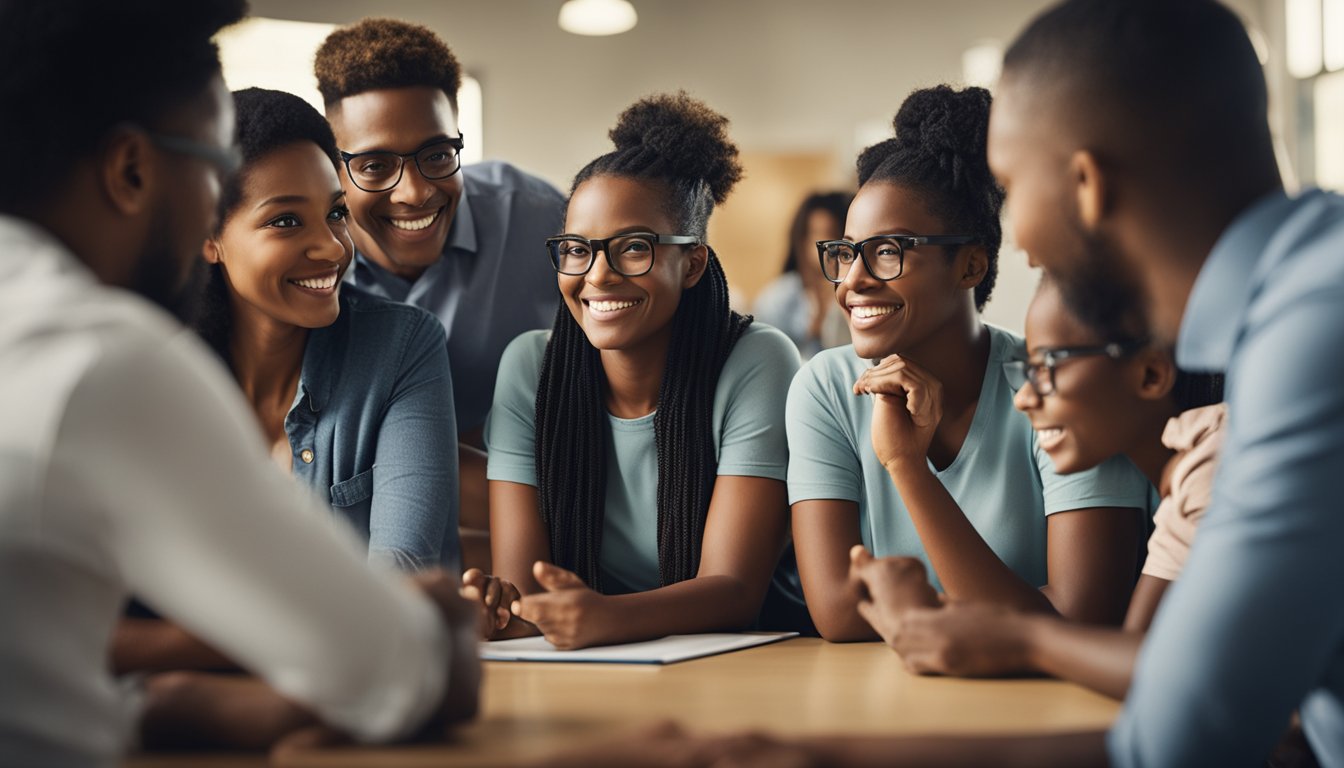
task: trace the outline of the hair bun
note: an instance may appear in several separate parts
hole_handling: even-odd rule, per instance
[[[742,167],[738,160],[738,149],[727,137],[728,119],[682,90],[674,94],[660,94],[641,99],[622,112],[609,135],[618,152],[641,147],[658,155],[673,177],[702,180],[707,183],[716,203],[721,203],[742,176]]]
[[[924,152],[945,158],[944,162],[974,168],[984,165],[986,150],[988,123],[992,96],[985,88],[969,87],[959,91],[943,84],[935,87],[914,91],[904,102],[893,120],[896,136],[895,141],[903,147],[919,147]]]

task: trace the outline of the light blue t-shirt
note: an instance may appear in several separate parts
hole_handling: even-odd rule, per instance
[[[1152,514],[1150,483],[1128,460],[1119,456],[1089,471],[1068,475],[1057,475],[1047,454],[1038,447],[1036,434],[1027,417],[1012,406],[1014,391],[1004,373],[1004,363],[1026,357],[1022,338],[989,325],[991,348],[980,396],[965,442],[952,464],[935,473],[979,533],[1000,559],[1029,584],[1040,586],[1047,584],[1046,517],[1053,513],[1093,507],[1128,507]],[[926,562],[935,587],[941,588],[899,493],[877,458],[871,444],[872,396],[853,394],[852,385],[871,362],[857,357],[851,345],[822,351],[798,372],[790,389],[787,406],[787,427],[790,450],[789,491],[791,504],[806,500],[829,499],[857,502],[862,543],[878,556],[912,556]]]
[[[718,476],[749,476],[786,481],[788,451],[783,418],[788,386],[800,363],[796,349],[784,334],[764,324],[754,323],[738,338],[722,370],[715,392],[712,419]],[[657,538],[657,461],[653,413],[631,420],[608,415],[607,486],[599,565],[605,590],[611,593],[646,591],[660,586]],[[536,486],[535,445],[535,400],[548,331],[524,332],[507,347],[501,360],[494,402],[485,430],[488,455],[487,478]]]

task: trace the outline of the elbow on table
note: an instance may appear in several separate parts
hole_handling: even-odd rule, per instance
[[[809,610],[815,626],[822,638],[829,642],[839,643],[869,641],[877,638],[871,626],[858,615],[852,606],[820,606],[809,602]]]

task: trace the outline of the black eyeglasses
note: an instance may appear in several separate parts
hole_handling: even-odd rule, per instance
[[[600,239],[589,239],[567,234],[546,238],[546,246],[554,268],[561,274],[576,276],[586,274],[595,262],[597,250],[603,251],[612,270],[626,277],[637,277],[648,273],[653,265],[655,246],[659,244],[686,245],[699,243],[699,238],[687,235],[670,235],[645,232],[633,232]]]
[[[975,243],[977,239],[971,236],[951,235],[922,236],[898,234],[885,234],[868,238],[857,243],[845,240],[825,240],[816,242],[823,275],[831,282],[837,284],[843,282],[855,261],[861,259],[869,274],[876,279],[884,282],[896,279],[902,275],[905,251],[927,245],[963,245]]]
[[[349,177],[358,189],[368,192],[383,192],[396,187],[402,178],[406,160],[413,158],[419,172],[426,180],[437,180],[450,177],[461,168],[461,151],[464,146],[463,136],[452,138],[435,138],[410,153],[398,153],[380,150],[355,153],[340,151]]]
[[[216,167],[222,176],[228,176],[238,171],[242,163],[241,153],[234,147],[221,147],[208,144],[184,137],[146,132],[147,136],[153,144],[167,151],[204,160]]]
[[[1065,360],[1094,356],[1104,356],[1114,360],[1119,360],[1137,351],[1147,345],[1143,340],[1094,346],[1047,348],[1038,350],[1039,361],[1012,361],[1004,364],[1004,370],[1015,390],[1029,383],[1036,395],[1042,398],[1056,393],[1055,370]]]

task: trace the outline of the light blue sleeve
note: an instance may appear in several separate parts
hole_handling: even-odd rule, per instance
[[[373,487],[369,521],[369,557],[387,559],[404,571],[442,565],[456,569],[460,561],[458,530],[459,509],[457,428],[455,422],[452,384],[444,331],[437,319],[427,313],[417,313],[419,321],[410,336],[378,433],[372,477]]]
[[[798,352],[787,336],[770,326],[755,324],[737,342],[721,374],[718,389],[725,394],[717,470],[719,475],[753,476],[786,481],[789,455],[784,416],[789,384],[800,365]]]
[[[507,346],[500,361],[492,406],[485,425],[484,436],[488,454],[486,479],[506,481],[536,486],[535,446],[536,442],[535,405],[538,383],[549,333],[545,331],[530,331],[520,335]]]
[[[1340,347],[1344,294],[1336,283],[1273,308],[1253,307],[1263,324],[1244,336],[1229,371],[1228,427],[1211,504],[1200,527],[1187,566],[1163,601],[1141,652],[1124,710],[1107,741],[1111,760],[1117,766],[1260,765],[1300,703],[1307,733],[1323,765],[1344,765],[1344,565],[1344,509],[1339,498],[1344,469],[1344,360]]]
[[[788,479],[790,504],[812,499],[832,499],[860,502],[863,488],[862,467],[855,448],[856,442],[848,427],[849,417],[838,400],[849,391],[837,392],[838,354],[852,354],[851,348],[845,347],[822,352],[810,360],[795,376],[789,389],[786,411],[786,422],[790,456]]]
[[[1032,446],[1041,480],[1045,515],[1080,509],[1107,507],[1139,509],[1152,512],[1152,485],[1145,475],[1126,457],[1118,455],[1089,470],[1065,475],[1057,473],[1049,455],[1040,448],[1033,432]]]

